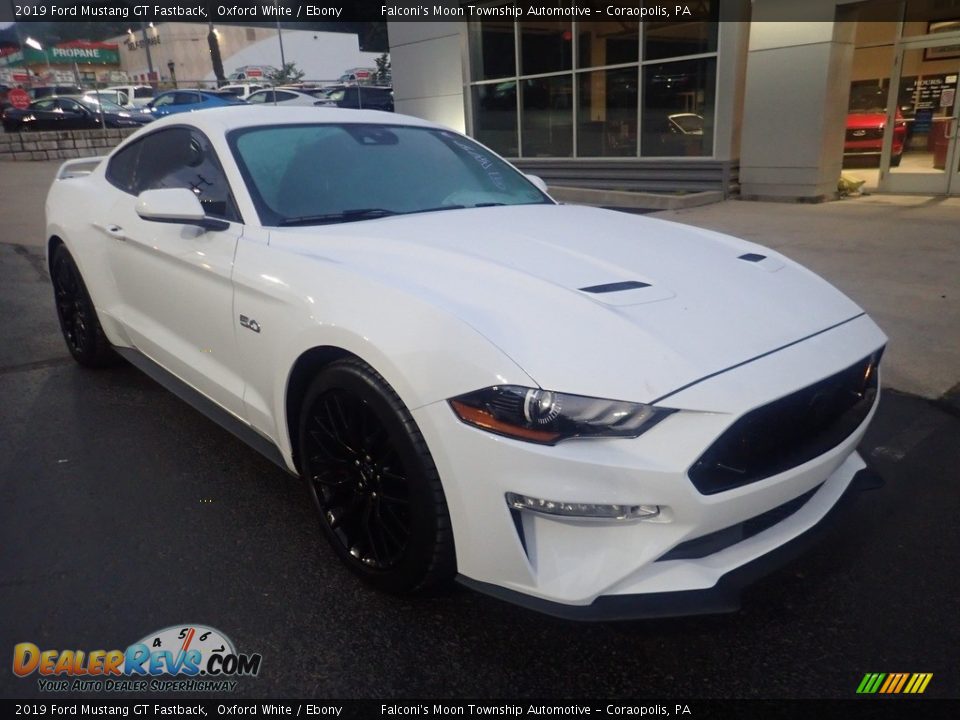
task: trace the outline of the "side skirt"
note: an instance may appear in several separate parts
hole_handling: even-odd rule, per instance
[[[113,347],[117,353],[166,389],[268,459],[289,474],[293,475],[287,466],[278,447],[270,440],[165,369],[135,349],[123,347]]]

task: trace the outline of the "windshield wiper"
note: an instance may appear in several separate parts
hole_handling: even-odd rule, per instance
[[[285,218],[279,222],[279,226],[316,225],[342,223],[401,214],[395,211],[382,208],[347,209],[341,212],[313,215],[296,216]]]

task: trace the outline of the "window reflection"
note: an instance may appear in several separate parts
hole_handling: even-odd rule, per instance
[[[570,75],[525,79],[522,85],[522,133],[523,155],[529,157],[568,157],[572,155],[572,84]]]
[[[596,67],[637,62],[639,53],[639,22],[604,21],[579,23],[578,29],[578,68]]]
[[[568,70],[572,69],[572,23],[568,21],[525,21],[519,25],[520,29],[521,75],[530,75]]]
[[[515,39],[514,26],[512,22],[492,20],[469,23],[469,39],[471,76],[473,80],[493,79],[515,75],[515,52],[514,45]]]
[[[474,137],[501,155],[512,157],[518,156],[517,129],[517,82],[512,80],[498,83],[473,86],[474,130]]]
[[[643,67],[643,97],[641,154],[645,156],[703,156],[712,154],[716,58],[703,59],[647,65]]]
[[[636,67],[580,73],[578,79],[579,105],[578,110],[578,155],[588,157],[635,156],[637,152],[637,134],[638,73]]]
[[[651,60],[715,52],[717,48],[717,25],[718,5],[717,1],[701,0],[700,5],[705,6],[704,10],[709,13],[710,21],[704,20],[672,22],[644,22],[644,60]]]

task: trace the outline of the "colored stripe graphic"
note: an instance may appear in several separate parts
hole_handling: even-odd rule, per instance
[[[866,673],[857,688],[856,694],[923,694],[932,679],[933,673]]]

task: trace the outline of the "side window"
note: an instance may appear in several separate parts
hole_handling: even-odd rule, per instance
[[[143,146],[137,165],[135,184],[137,193],[150,189],[185,188],[195,193],[207,215],[239,223],[240,219],[233,201],[227,181],[217,157],[207,138],[198,131],[187,128],[172,128],[150,134],[139,143]]]
[[[154,107],[162,107],[174,104],[174,94],[172,93],[170,94],[162,95],[156,98],[152,103]]]
[[[62,110],[70,113],[79,114],[84,112],[84,108],[77,102],[68,98],[60,98],[58,101],[58,105]]]
[[[55,109],[56,105],[56,101],[53,99],[42,99],[44,100],[35,101],[32,105],[31,109],[35,110],[44,111],[51,111]]]
[[[199,98],[197,93],[185,92],[176,92],[174,95],[174,99],[173,104],[177,105],[192,104],[199,102]]]
[[[277,102],[283,102],[292,100],[296,99],[296,95],[292,93],[280,91],[276,91],[276,96]]]
[[[143,142],[135,142],[114,154],[107,165],[106,177],[109,182],[119,189],[130,194],[136,194],[134,184],[136,167]]]
[[[138,99],[147,98],[152,98],[154,95],[153,89],[148,87],[135,87],[134,90],[134,97]]]

